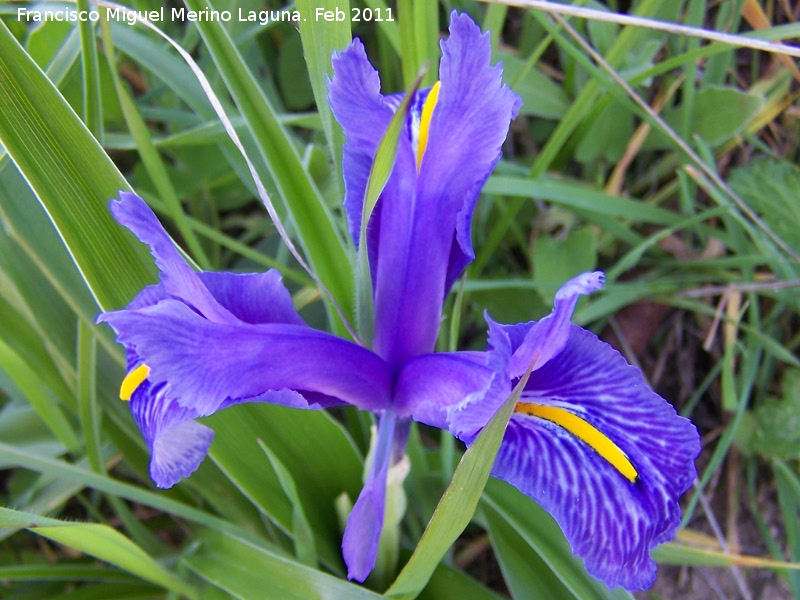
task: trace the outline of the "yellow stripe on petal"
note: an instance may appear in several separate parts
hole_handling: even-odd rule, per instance
[[[434,109],[437,104],[440,86],[440,82],[438,80],[431,88],[423,106],[421,113],[418,134],[417,159],[417,169],[419,169],[421,164],[424,153],[427,145],[430,125]]]
[[[560,407],[540,405],[528,403],[518,403],[513,411],[544,419],[561,427],[588,445],[632,483],[638,478],[638,472],[625,454],[613,441],[592,425],[580,417]]]
[[[124,379],[121,385],[120,394],[120,399],[124,401],[129,401],[132,395],[135,391],[146,379],[150,371],[149,366],[142,364],[130,372]]]

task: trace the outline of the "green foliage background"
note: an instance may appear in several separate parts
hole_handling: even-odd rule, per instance
[[[476,260],[448,301],[440,348],[483,347],[485,307],[499,321],[525,321],[545,314],[560,283],[585,269],[605,268],[609,285],[577,311],[578,321],[615,338],[623,351],[705,436],[697,486],[685,497],[684,532],[656,553],[661,563],[700,569],[747,597],[753,572],[770,570],[773,588],[800,599],[800,555],[797,392],[798,230],[798,70],[794,59],[694,37],[591,19],[556,19],[544,12],[466,0],[299,1],[283,8],[311,16],[319,6],[363,19],[262,24],[243,21],[156,24],[198,61],[252,162],[244,161],[190,67],[163,39],[140,25],[19,22],[17,8],[54,9],[57,3],[0,3],[0,461],[3,482],[0,515],[0,580],[7,598],[375,598],[629,598],[589,577],[550,517],[504,483],[484,482],[502,432],[502,418],[465,457],[449,435],[415,429],[410,444],[409,508],[402,526],[405,570],[356,586],[343,579],[337,497],[359,493],[371,417],[351,411],[308,414],[273,406],[242,406],[206,419],[217,433],[210,455],[196,474],[169,491],[155,491],[147,476],[147,450],[118,392],[125,360],[109,329],[93,324],[98,311],[124,306],[156,273],[146,249],[110,219],[106,203],[121,189],[133,189],[150,203],[199,269],[248,271],[279,267],[308,323],[347,334],[331,298],[349,321],[355,320],[354,254],[342,212],[341,133],[326,102],[331,53],[359,34],[389,93],[408,88],[426,60],[431,66],[423,85],[432,84],[450,9],[466,11],[489,31],[507,81],[525,101],[500,164],[486,186],[475,219]],[[605,4],[587,0],[582,7],[722,31],[782,41],[800,37],[792,2],[611,0]],[[316,282],[280,240],[254,183],[262,184]],[[759,534],[757,556],[747,556],[734,544],[739,526]],[[265,10],[256,0],[215,0],[216,10]],[[131,10],[159,10],[156,0],[129,0]],[[676,592],[668,569],[662,569],[661,594]],[[200,11],[210,3],[186,0],[186,7]]]

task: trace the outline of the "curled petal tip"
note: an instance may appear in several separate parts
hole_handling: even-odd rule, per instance
[[[590,294],[602,288],[605,282],[605,273],[602,271],[595,271],[581,274],[566,282],[559,290],[554,298],[558,301],[574,296]]]

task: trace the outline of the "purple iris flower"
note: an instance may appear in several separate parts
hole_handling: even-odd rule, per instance
[[[366,236],[375,311],[372,349],[309,327],[296,312],[276,270],[261,274],[197,273],[185,262],[152,212],[138,196],[124,192],[110,207],[115,218],[149,246],[161,274],[159,283],[144,289],[125,309],[102,314],[126,349],[128,373],[121,390],[151,452],[150,475],[158,487],[169,487],[192,473],[207,454],[214,432],[194,420],[239,403],[257,401],[311,409],[346,404],[377,414],[378,428],[369,474],[348,520],[342,545],[349,578],[363,582],[375,565],[383,519],[389,470],[403,456],[411,418],[449,430],[470,445],[531,363],[535,367],[509,425],[493,471],[548,509],[562,526],[576,554],[584,557],[588,570],[611,586],[646,587],[655,573],[648,550],[673,536],[679,519],[678,499],[694,478],[698,439],[694,427],[644,384],[641,373],[593,335],[569,323],[578,296],[596,290],[601,278],[593,273],[571,281],[557,294],[554,314],[538,322],[505,327],[490,321],[489,351],[433,354],[444,299],[456,278],[474,257],[470,237],[471,217],[481,187],[499,159],[501,147],[520,101],[502,82],[500,66],[490,66],[490,41],[467,16],[452,14],[449,39],[443,42],[439,84],[415,94],[392,172],[370,218]],[[352,237],[358,243],[366,184],[378,145],[401,99],[396,95],[381,96],[378,73],[370,66],[360,41],[334,56],[334,77],[329,83],[330,104],[346,135],[343,166],[346,190],[345,207]]]
[[[647,386],[640,371],[592,333],[570,322],[578,297],[601,288],[604,274],[596,272],[583,274],[567,282],[557,293],[553,313],[539,321],[514,325],[500,325],[489,319],[489,350],[485,353],[438,353],[416,358],[402,371],[394,393],[405,401],[415,420],[448,430],[470,445],[532,364],[532,372],[513,411],[491,474],[510,483],[550,512],[563,530],[575,554],[584,559],[588,571],[611,588],[617,585],[633,590],[650,588],[656,576],[656,567],[649,550],[673,538],[680,522],[679,497],[691,486],[696,476],[694,461],[700,451],[699,435],[692,422],[677,415],[673,407]]]
[[[377,414],[378,429],[372,461],[365,485],[350,514],[342,545],[349,578],[363,582],[375,565],[384,513],[389,468],[403,458],[410,421],[408,403],[394,397],[394,382],[410,359],[434,351],[444,299],[453,283],[474,256],[470,238],[471,218],[481,187],[501,156],[501,146],[521,101],[501,82],[502,68],[491,65],[490,41],[467,16],[453,14],[448,41],[443,42],[439,84],[416,94],[398,147],[395,165],[370,219],[367,241],[375,307],[373,350],[307,326],[296,312],[277,271],[261,274],[197,273],[184,261],[150,209],[137,195],[123,192],[110,207],[115,218],[149,246],[161,273],[161,282],[142,291],[125,309],[103,314],[98,321],[108,322],[127,351],[128,371],[120,396],[130,400],[132,413],[151,451],[150,475],[158,487],[169,487],[193,472],[207,453],[214,432],[193,420],[241,402],[262,401],[302,408],[323,408],[346,403]],[[330,104],[347,137],[344,149],[345,208],[353,237],[357,241],[366,184],[378,145],[401,99],[397,95],[381,96],[379,76],[368,61],[361,42],[357,40],[334,58],[334,77],[329,83]]]
[[[441,43],[440,82],[416,93],[412,100],[404,134],[400,136],[394,167],[369,220],[366,238],[375,307],[373,350],[384,359],[393,374],[398,375],[411,358],[434,351],[444,299],[455,280],[474,257],[471,241],[471,219],[479,193],[501,155],[501,147],[521,99],[502,83],[502,67],[491,65],[491,42],[466,15],[452,14],[449,39]],[[346,192],[344,204],[352,237],[358,245],[366,186],[379,144],[402,98],[398,95],[381,95],[379,75],[368,60],[363,46],[358,39],[333,59],[334,77],[329,83],[329,102],[347,138],[342,158]],[[374,565],[383,517],[388,469],[403,457],[408,433],[409,411],[396,410],[408,404],[397,398],[380,414],[375,454],[365,485],[350,515],[342,546],[350,578],[362,581]]]

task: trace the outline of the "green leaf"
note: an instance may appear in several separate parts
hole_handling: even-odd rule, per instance
[[[41,382],[35,370],[18,355],[13,349],[0,339],[0,364],[2,368],[17,386],[60,442],[71,452],[77,452],[81,445],[75,432],[58,402],[54,400],[49,391]]]
[[[499,562],[506,583],[514,599],[522,599],[531,597],[542,598],[557,598],[561,600],[569,600],[575,597],[569,590],[555,575],[534,549],[525,540],[511,523],[490,507],[488,503],[484,503],[483,511],[486,518],[494,553]]]
[[[493,57],[502,63],[504,80],[508,82],[510,87],[519,95],[523,103],[520,109],[520,114],[540,117],[546,119],[559,119],[564,116],[569,105],[569,98],[561,86],[557,85],[544,74],[533,66],[529,68],[526,62],[508,52],[494,52]]]
[[[26,513],[0,507],[0,527],[25,528],[37,534],[95,557],[132,573],[143,579],[190,598],[195,598],[196,594],[192,587],[165,569],[126,537],[110,527],[98,524],[68,522]]]
[[[504,435],[508,421],[530,374],[530,369],[516,386],[510,395],[464,454],[456,469],[451,482],[441,499],[415,551],[395,581],[385,595],[406,600],[416,598],[430,579],[441,559],[471,520],[479,501]]]
[[[246,496],[287,534],[292,534],[295,527],[295,509],[286,494],[280,478],[264,455],[257,442],[259,438],[268,440],[269,448],[293,477],[303,510],[315,536],[314,543],[322,561],[334,571],[341,570],[340,529],[334,506],[335,499],[343,490],[355,496],[361,484],[362,462],[351,442],[339,424],[324,412],[293,409],[264,403],[238,406],[235,410],[222,411],[208,418],[207,422],[215,430],[225,435],[218,435],[210,451],[211,458]]]
[[[292,504],[292,527],[291,531],[295,547],[295,553],[299,562],[314,567],[317,562],[317,555],[315,547],[313,531],[304,511],[302,502],[298,493],[295,481],[291,473],[260,438],[258,444],[267,456],[271,466],[277,476],[284,493]]]
[[[597,235],[594,228],[590,226],[584,226],[570,231],[564,239],[550,235],[540,235],[534,243],[532,256],[534,271],[534,280],[539,292],[547,303],[551,303],[559,287],[570,278],[584,272],[592,270],[596,267],[597,257]]]
[[[342,150],[344,138],[341,128],[336,123],[327,100],[327,78],[333,74],[331,58],[334,51],[343,50],[351,41],[350,17],[340,21],[329,22],[308,17],[301,20],[299,26],[303,49],[313,94],[328,142],[329,149],[337,172],[341,170]],[[317,15],[317,10],[332,11],[341,10],[350,15],[349,0],[297,0],[296,6],[301,15]]]
[[[796,250],[800,252],[800,230],[797,226],[800,221],[800,206],[797,201],[797,191],[800,187],[800,168],[787,161],[779,161],[769,158],[759,158],[731,172],[729,184],[742,198],[747,204],[751,206],[778,235]]]
[[[588,129],[581,139],[575,151],[575,159],[584,163],[591,163],[600,157],[612,162],[617,162],[621,159],[634,132],[632,115],[626,106],[616,100],[611,100],[592,122]]]
[[[450,598],[456,598],[460,600],[502,600],[502,596],[462,572],[444,564],[439,564],[426,587],[418,596],[419,600],[440,600]]]
[[[502,175],[490,176],[483,189],[484,193],[542,199],[575,210],[585,211],[594,214],[600,214],[606,217],[611,216],[649,223],[664,225],[671,225],[681,220],[680,216],[664,209],[631,199],[607,194],[579,183],[564,181],[545,176],[534,179]]]
[[[790,369],[785,372],[781,385],[781,399],[770,398],[757,406],[752,412],[754,428],[747,442],[748,449],[770,459],[774,458],[786,460],[800,457],[800,369]]]
[[[745,130],[750,121],[756,116],[765,102],[762,96],[727,87],[710,86],[696,92],[689,128],[692,134],[700,138],[710,146],[716,146]],[[668,149],[674,146],[661,132],[651,132],[642,148],[649,149],[661,148]],[[670,128],[681,130],[682,107],[680,106],[664,111],[663,116]]]
[[[4,100],[4,108],[0,117],[0,140],[44,206],[101,307],[108,309],[125,305],[146,283],[154,281],[154,268],[145,248],[114,223],[107,209],[107,203],[121,189],[129,189],[125,180],[57,90],[25,53],[4,25],[0,25],[0,95]]]
[[[236,598],[247,600],[258,598],[278,598],[282,600],[309,600],[338,598],[350,600],[377,600],[380,596],[363,588],[310,568],[241,541],[212,532],[204,532],[199,538],[195,552],[184,559],[185,564],[200,577]]]

